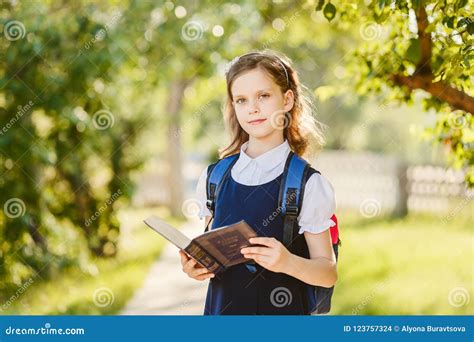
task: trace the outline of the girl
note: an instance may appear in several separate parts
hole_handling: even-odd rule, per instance
[[[201,281],[210,278],[204,315],[294,314],[307,316],[312,311],[310,304],[313,286],[332,287],[337,279],[336,260],[332,246],[329,228],[336,224],[331,219],[335,211],[335,199],[332,186],[324,177],[315,172],[307,178],[301,211],[298,217],[299,233],[297,238],[304,238],[310,258],[290,253],[282,243],[283,233],[283,223],[281,215],[271,215],[277,211],[280,182],[286,160],[290,150],[301,156],[310,148],[310,136],[316,137],[317,144],[322,145],[322,135],[312,116],[309,100],[302,95],[302,86],[294,69],[273,53],[255,52],[235,58],[226,74],[228,98],[225,107],[225,118],[232,136],[230,145],[221,151],[221,158],[240,153],[221,189],[215,207],[215,215],[212,228],[224,226],[244,219],[260,236],[250,239],[250,243],[262,246],[242,248],[241,253],[256,263],[257,271],[252,273],[242,264],[233,266],[216,276],[180,251],[183,270],[190,277]],[[206,169],[201,173],[196,192],[201,205],[200,218],[206,217],[206,226],[212,216],[206,206]]]

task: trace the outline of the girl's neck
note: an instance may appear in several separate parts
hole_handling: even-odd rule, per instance
[[[250,158],[255,158],[283,143],[284,139],[283,135],[280,134],[276,135],[272,135],[262,138],[256,138],[249,135],[249,142],[245,152]]]

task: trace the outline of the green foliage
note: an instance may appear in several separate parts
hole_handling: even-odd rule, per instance
[[[448,148],[455,166],[472,168],[473,150],[472,115],[464,110],[453,111],[448,99],[396,83],[394,76],[405,77],[432,75],[431,82],[441,82],[472,97],[473,32],[472,5],[465,1],[390,2],[383,0],[356,3],[319,0],[300,4],[280,2],[258,3],[244,0],[236,4],[219,1],[186,5],[125,0],[106,3],[85,1],[71,3],[2,1],[0,8],[0,203],[0,291],[8,291],[31,277],[47,278],[71,267],[83,268],[91,254],[98,257],[116,257],[122,227],[116,215],[117,209],[127,205],[133,192],[132,176],[151,152],[164,154],[172,146],[170,127],[175,127],[189,148],[204,136],[214,159],[226,136],[221,119],[221,107],[225,89],[223,70],[230,59],[249,50],[270,48],[288,55],[301,76],[301,80],[322,99],[316,116],[331,127],[329,147],[349,149],[348,135],[362,119],[361,95],[378,94],[381,101],[394,100],[410,104],[420,95],[426,109],[438,112],[436,125],[425,131],[425,136]],[[429,19],[425,30],[431,38],[430,68],[426,68],[426,47],[416,28],[416,12],[425,7]],[[370,137],[375,150],[384,151],[385,135],[400,136],[393,126]],[[390,122],[376,119],[359,127],[367,131]],[[353,94],[342,82],[343,77],[349,78],[360,94]],[[345,58],[355,40],[357,47],[352,60]],[[467,183],[474,183],[472,170]],[[308,36],[308,32],[317,32],[317,36]],[[383,114],[385,107],[376,112]]]
[[[78,252],[67,239],[78,238],[67,232],[68,227],[76,227],[81,230],[92,253],[98,256],[114,256],[117,252],[117,238],[121,229],[114,211],[130,197],[132,189],[128,174],[142,162],[133,151],[136,138],[140,130],[140,113],[132,117],[122,111],[114,94],[108,94],[108,88],[120,67],[124,66],[127,57],[119,45],[120,39],[114,32],[114,22],[120,20],[120,15],[98,6],[78,3],[68,5],[51,15],[55,5],[43,3],[3,3],[1,8],[3,33],[0,46],[0,124],[2,131],[0,138],[0,203],[5,206],[0,216],[0,290],[20,284],[26,278],[39,274],[45,278],[55,269],[61,269],[73,263],[79,264]],[[8,28],[17,18],[22,20],[16,28],[25,38],[16,39]],[[67,240],[53,244],[55,234]]]
[[[425,137],[446,147],[454,166],[467,169],[466,183],[470,186],[474,185],[473,151],[474,147],[473,120],[474,96],[472,84],[473,72],[472,61],[474,57],[472,3],[464,0],[422,1],[397,1],[391,2],[381,0],[369,2],[332,2],[340,15],[338,20],[327,19],[339,27],[360,34],[355,37],[359,43],[353,54],[351,64],[347,62],[348,74],[360,95],[365,95],[373,93],[382,95],[387,100],[395,100],[412,105],[415,94],[423,99],[424,110],[434,110],[438,113],[436,126],[426,128]],[[331,3],[319,0],[316,11],[323,9]]]
[[[34,277],[23,284],[25,291],[21,293],[14,292],[11,296],[4,292],[0,293],[0,314],[56,315],[60,314],[75,315],[107,315],[118,314],[137,289],[142,285],[151,265],[161,253],[166,241],[162,239],[149,229],[144,229],[140,223],[143,217],[157,212],[171,222],[178,225],[182,222],[169,217],[169,212],[160,208],[152,208],[144,210],[134,208],[120,211],[119,216],[122,222],[133,222],[119,239],[120,248],[115,258],[97,259],[93,263],[85,259],[80,269],[71,267],[64,269],[53,278],[45,279]],[[98,305],[93,301],[101,299],[96,295],[98,290],[103,292],[108,302],[100,301],[103,305]],[[82,239],[78,239],[77,244],[86,244]]]
[[[83,1],[67,4],[2,2],[0,9],[2,35],[0,39],[0,154],[0,201],[2,205],[9,203],[12,209],[0,211],[0,290],[17,286],[30,277],[38,274],[44,278],[72,264],[79,266],[82,250],[72,247],[75,239],[84,238],[89,251],[97,257],[114,257],[119,249],[117,243],[121,227],[116,215],[117,209],[126,205],[133,192],[132,174],[149,155],[150,149],[142,149],[144,131],[154,130],[153,153],[167,147],[165,139],[156,140],[171,123],[181,124],[181,117],[164,112],[183,100],[183,93],[172,94],[175,85],[183,86],[181,92],[187,91],[196,79],[209,77],[234,54],[235,39],[223,39],[206,26],[208,22],[218,22],[230,32],[240,26],[240,18],[230,4],[215,2],[223,10],[218,12],[214,6],[184,7],[172,3],[160,4],[124,0],[112,3],[94,3]],[[255,7],[243,3],[241,15],[251,14]],[[164,98],[163,104],[155,98],[157,93]],[[56,244],[56,235],[66,240]]]

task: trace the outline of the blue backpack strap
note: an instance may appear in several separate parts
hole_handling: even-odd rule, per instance
[[[222,159],[215,163],[210,165],[208,169],[208,173],[206,183],[206,188],[207,198],[206,205],[214,218],[215,203],[217,196],[224,179],[226,178],[235,162],[236,162],[240,154],[235,154]]]
[[[209,166],[206,184],[207,200],[206,204],[208,208],[212,214],[212,217],[205,229],[206,233],[209,229],[209,225],[214,217],[215,205],[217,197],[219,193],[221,187],[236,161],[238,160],[239,154],[236,154],[220,160],[217,162]],[[250,260],[244,264],[251,273],[255,273],[257,270],[255,262],[253,260]]]
[[[297,218],[301,209],[305,185],[309,173],[319,172],[311,168],[309,163],[291,151],[286,161],[279,197],[279,205],[283,216],[284,226],[283,243],[289,250],[293,250],[296,248],[291,248],[293,243],[297,236]]]
[[[298,235],[297,230],[299,226],[297,220],[298,215],[301,210],[306,182],[312,174],[320,172],[311,167],[309,163],[292,152],[290,152],[285,165],[285,169],[280,189],[279,202],[284,223],[284,234],[283,238],[285,246],[292,252],[296,251],[297,255],[301,248],[301,244],[304,243],[304,239],[297,239]],[[334,286],[328,288],[317,286],[308,286],[307,289],[308,302],[311,306],[310,311],[314,314],[324,314],[329,312],[331,307],[331,301],[334,289]],[[338,244],[333,244],[334,251],[337,259],[338,253]]]

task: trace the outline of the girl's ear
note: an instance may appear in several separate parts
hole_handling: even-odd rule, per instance
[[[284,110],[288,112],[289,111],[293,108],[294,104],[294,94],[292,90],[290,89],[288,89],[283,96],[284,96]]]

